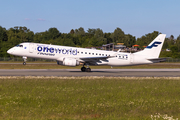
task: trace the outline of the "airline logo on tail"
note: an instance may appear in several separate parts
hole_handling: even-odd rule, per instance
[[[155,42],[150,46],[145,47],[150,49],[152,49],[150,48],[156,47],[162,43],[163,42]]]

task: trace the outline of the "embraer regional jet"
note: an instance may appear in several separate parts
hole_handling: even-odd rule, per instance
[[[90,72],[91,70],[88,65],[100,65],[119,66],[136,65],[143,64],[147,64],[159,62],[163,59],[158,58],[161,51],[165,38],[166,34],[159,34],[144,50],[134,53],[130,53],[120,52],[100,50],[81,48],[64,46],[36,43],[31,43],[25,42],[27,43],[22,43],[8,50],[7,53],[11,54],[12,55],[21,56],[24,60],[23,65],[24,63],[25,66],[27,57],[34,58],[39,58],[56,60],[58,65],[73,66],[77,66],[81,64],[79,63],[83,63],[83,67],[81,69],[82,72]]]

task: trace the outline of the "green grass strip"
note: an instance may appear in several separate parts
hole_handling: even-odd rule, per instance
[[[119,120],[130,119],[137,120],[141,119],[154,120],[170,118],[173,119],[180,118],[180,78],[178,77],[167,78],[159,77],[144,77],[139,78],[131,77],[86,77],[33,77],[27,76],[25,77],[0,77],[0,119],[68,119],[73,119],[77,120],[82,119],[101,119],[106,120],[115,119]]]

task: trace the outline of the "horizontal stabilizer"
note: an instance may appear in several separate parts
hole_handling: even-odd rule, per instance
[[[146,59],[148,60],[154,62],[152,63],[161,62],[165,62],[166,60],[166,58],[155,58],[153,59]]]

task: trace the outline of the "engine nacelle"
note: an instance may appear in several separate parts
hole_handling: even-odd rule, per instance
[[[70,66],[74,66],[72,67],[77,66],[80,64],[79,61],[73,58],[63,58],[63,61],[57,61],[57,64],[59,65]]]

